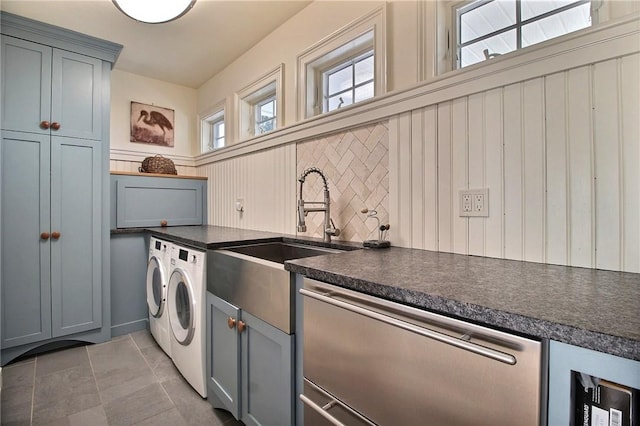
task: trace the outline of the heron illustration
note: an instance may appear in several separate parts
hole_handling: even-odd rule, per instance
[[[146,124],[152,127],[157,126],[162,130],[163,134],[163,141],[166,137],[166,131],[173,129],[171,122],[161,113],[156,111],[151,111],[149,114],[146,110],[142,110],[139,117],[137,121],[141,120]]]

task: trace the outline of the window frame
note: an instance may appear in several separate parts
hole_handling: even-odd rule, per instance
[[[355,104],[355,92],[357,88],[373,83],[374,93],[373,97],[376,97],[375,76],[375,53],[374,49],[368,49],[363,52],[359,52],[328,67],[320,71],[321,77],[321,84],[318,90],[322,98],[322,106],[321,113],[325,113],[340,109],[339,107],[329,111],[329,99],[343,93],[351,92],[353,101],[349,106]],[[353,85],[346,89],[333,93],[329,93],[329,76],[350,67],[352,70],[352,79]],[[374,66],[372,78],[359,83],[355,83],[355,68],[356,64],[369,58],[374,57]]]
[[[227,126],[225,122],[226,102],[222,101],[209,108],[201,112],[198,116],[200,124],[199,129],[200,149],[201,153],[208,153],[225,147],[228,140]],[[215,147],[216,136],[215,133],[215,125],[221,122],[224,123],[225,129],[224,141],[222,146]]]
[[[297,83],[296,96],[296,120],[299,121],[325,113],[323,105],[323,72],[349,59],[372,49],[374,53],[374,98],[386,93],[387,89],[386,34],[386,4],[377,8],[344,26],[298,55],[296,62],[296,79]]]
[[[279,66],[248,85],[234,95],[235,107],[237,122],[238,141],[244,141],[270,132],[283,126],[283,113],[284,109],[283,102],[284,97],[282,84],[284,73],[284,64],[280,64]],[[274,98],[275,102],[274,115],[274,122],[273,129],[266,132],[261,133],[257,131],[256,121],[256,105],[270,98]]]
[[[461,66],[462,48],[507,32],[516,30],[516,48],[503,54],[515,52],[522,50],[522,28],[527,25],[558,14],[585,4],[590,4],[592,0],[578,0],[547,12],[522,20],[522,15],[521,0],[514,0],[515,4],[515,23],[467,41],[463,43],[459,42],[462,40],[461,30],[462,32],[461,19],[463,15],[496,0],[474,0],[465,2],[456,3],[451,6],[452,27],[449,33],[453,35],[452,47],[454,52],[451,56],[453,70],[457,70],[465,68]],[[490,53],[489,57],[485,59],[485,61],[495,56],[503,55],[501,53]],[[592,20],[590,27],[595,24],[595,19],[591,12]],[[543,41],[542,43],[555,39],[562,36],[557,36]],[[466,66],[470,66],[485,62],[480,60],[480,62]],[[563,34],[564,35],[569,34],[575,31]]]

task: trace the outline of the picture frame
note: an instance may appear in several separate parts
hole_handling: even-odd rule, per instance
[[[130,128],[130,141],[136,143],[142,143],[168,147],[174,147],[175,117],[175,111],[172,109],[131,101]]]

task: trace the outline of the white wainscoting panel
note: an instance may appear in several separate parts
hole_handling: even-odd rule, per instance
[[[296,218],[296,148],[294,144],[278,147],[198,167],[198,175],[208,177],[208,224],[213,225],[295,234]],[[244,212],[235,211],[236,199],[244,199]]]
[[[640,271],[640,54],[633,54],[446,101],[392,117],[389,123],[390,199],[393,244],[402,246],[521,260],[635,272]],[[489,188],[489,217],[459,217],[459,189]]]

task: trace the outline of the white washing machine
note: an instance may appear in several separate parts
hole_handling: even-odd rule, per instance
[[[167,355],[171,357],[170,331],[168,310],[166,301],[167,297],[170,266],[171,248],[171,243],[152,237],[150,239],[149,257],[146,278],[147,302],[149,314],[149,325],[152,336]]]
[[[206,253],[201,251],[177,245],[173,245],[171,253],[171,269],[168,292],[169,321],[171,332],[171,352],[173,362],[183,376],[202,397],[206,399],[206,366],[205,362],[206,344],[206,307]]]

